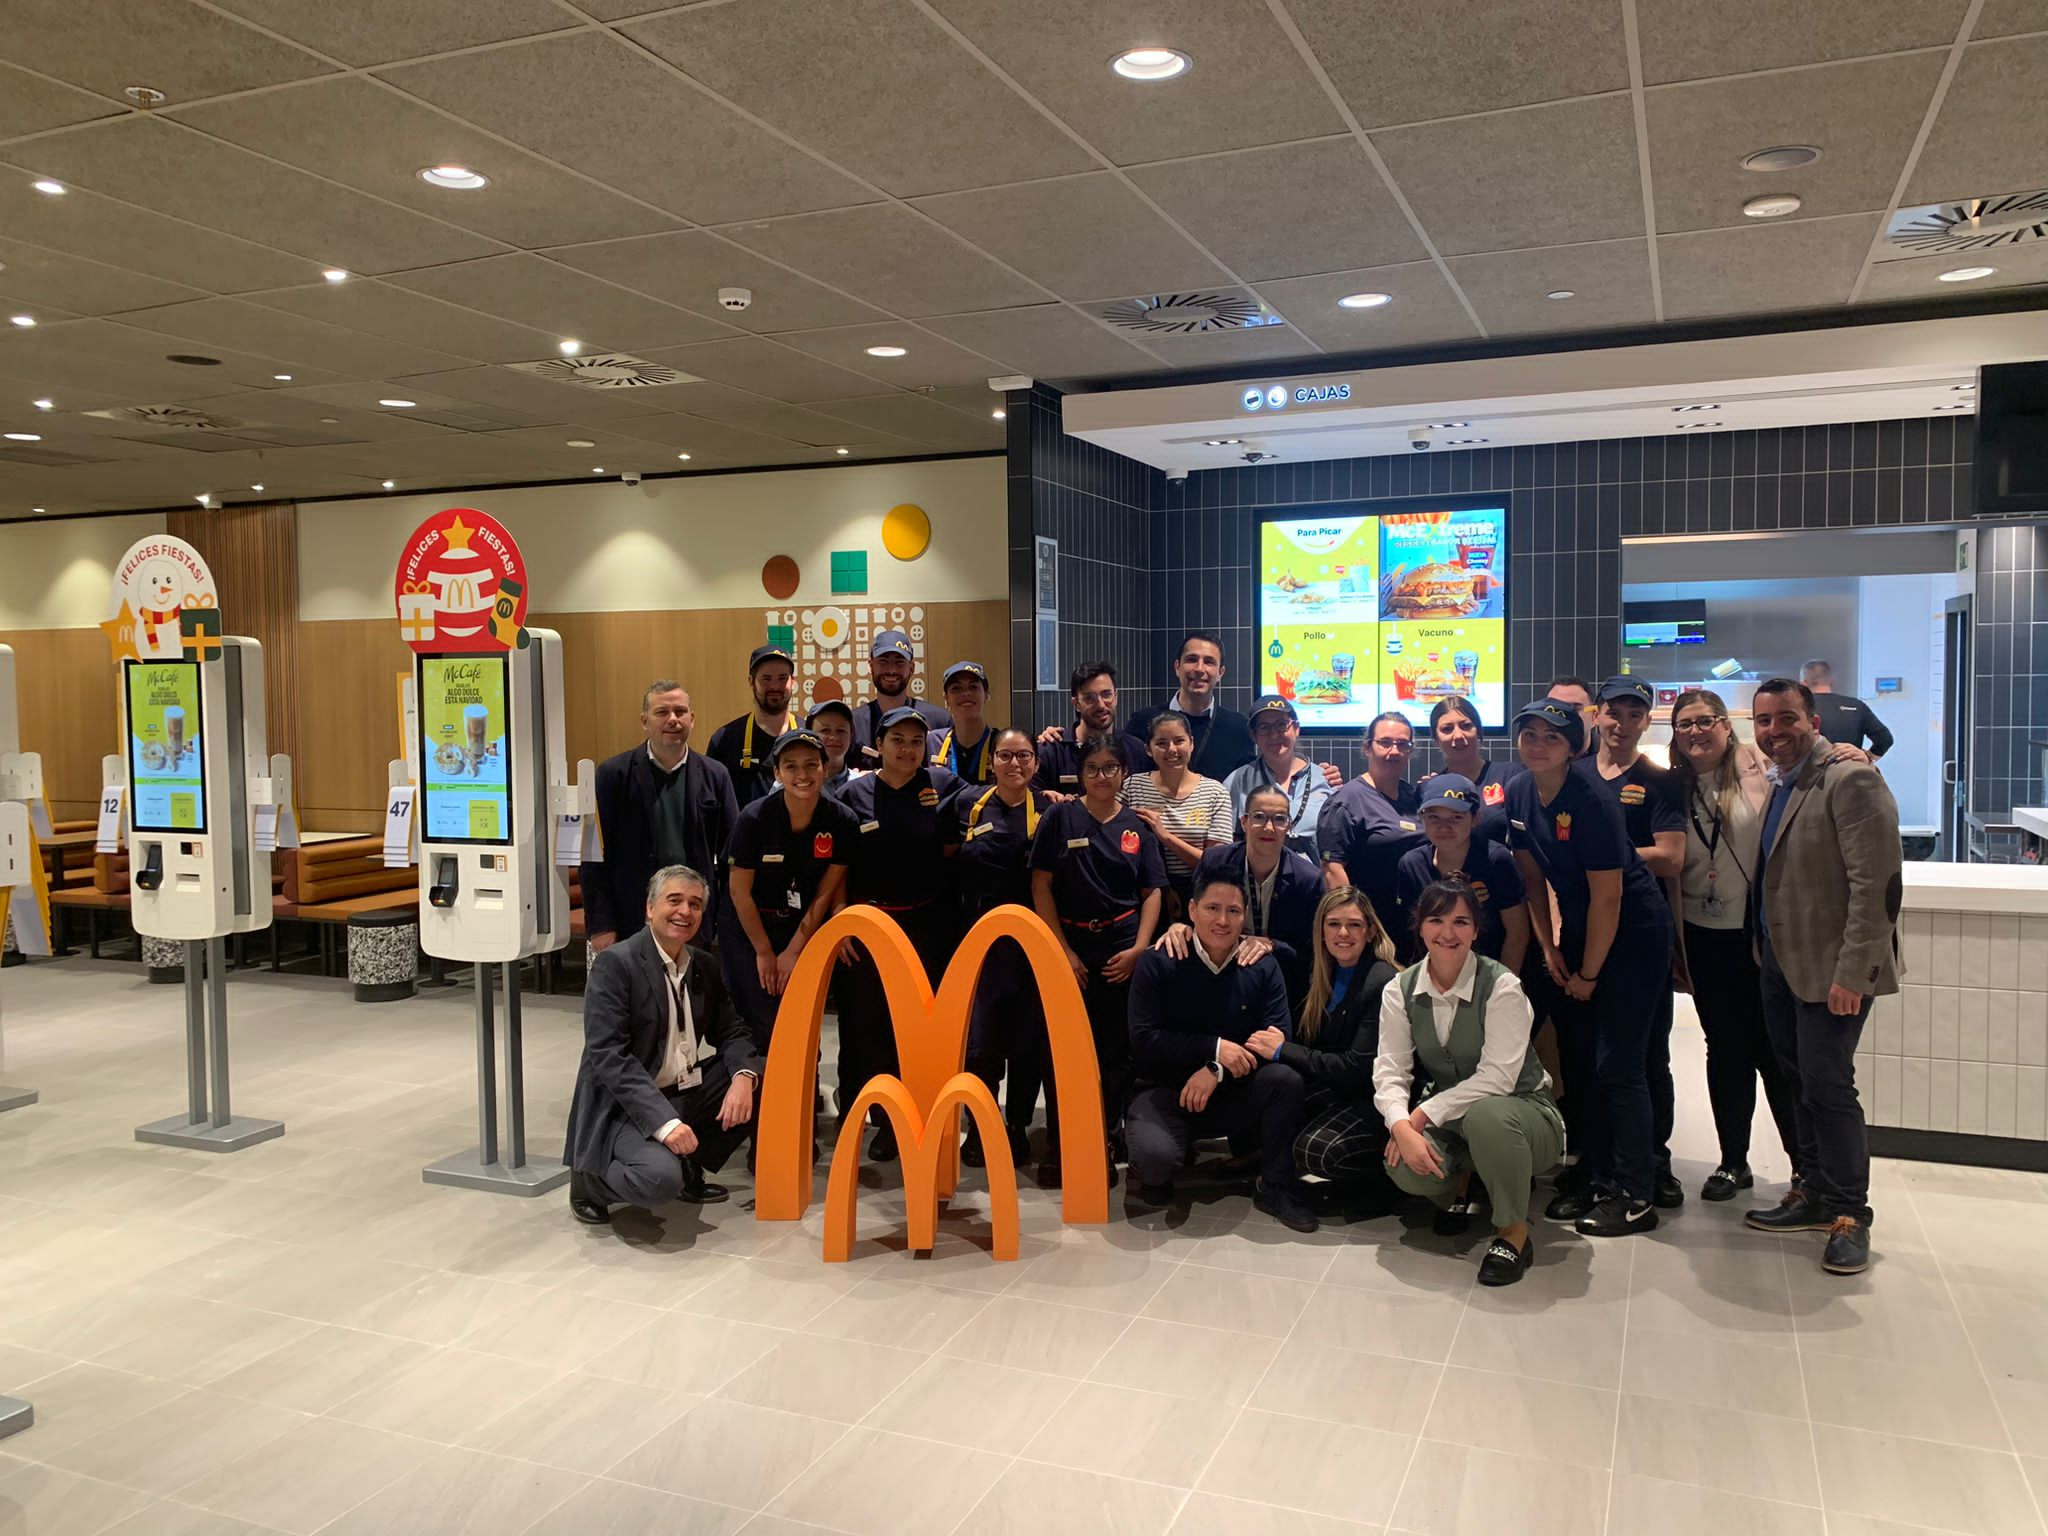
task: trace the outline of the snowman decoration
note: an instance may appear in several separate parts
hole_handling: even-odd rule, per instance
[[[180,590],[184,583],[184,574],[176,562],[164,556],[155,556],[144,561],[135,574],[133,586],[136,596],[136,633],[138,654],[144,659],[174,659],[181,653],[180,614],[183,605]]]

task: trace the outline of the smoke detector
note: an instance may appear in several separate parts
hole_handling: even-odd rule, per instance
[[[699,381],[698,377],[674,367],[623,354],[612,353],[556,357],[542,360],[507,365],[514,370],[576,387],[607,390],[664,386]]]
[[[1257,302],[1241,295],[1211,292],[1142,296],[1115,302],[1096,310],[1100,318],[1120,328],[1151,334],[1194,334],[1282,323],[1278,316],[1268,316]]]
[[[1887,242],[1902,255],[1948,254],[2028,244],[2048,238],[2048,190],[2012,193],[1899,210],[1887,232]]]

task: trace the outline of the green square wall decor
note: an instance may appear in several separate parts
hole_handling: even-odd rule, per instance
[[[795,636],[795,625],[771,624],[767,628],[767,644],[779,646],[794,656]]]
[[[868,590],[868,558],[865,550],[838,550],[830,553],[831,592],[835,595],[865,595]]]

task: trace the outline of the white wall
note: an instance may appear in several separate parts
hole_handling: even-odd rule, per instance
[[[112,580],[120,558],[138,539],[165,531],[162,513],[0,523],[0,629],[60,629],[96,625],[112,616]]]
[[[868,553],[868,601],[1003,600],[1007,594],[1006,461],[988,457],[892,465],[865,465],[660,480],[629,488],[616,480],[558,487],[460,492],[302,505],[299,525],[300,617],[307,621],[390,617],[395,566],[405,539],[427,515],[450,506],[477,506],[505,524],[518,541],[530,574],[533,607],[548,612],[772,606],[759,581],[763,562],[780,553],[798,561],[802,582],[791,603],[830,602],[830,552],[864,548]],[[888,509],[906,501],[924,508],[932,523],[931,546],[914,562],[899,562],[881,550],[881,522]]]
[[[1953,573],[1871,576],[1859,580],[1858,666],[1853,678],[1838,672],[1836,686],[1865,700],[1895,735],[1895,745],[1883,760],[1883,774],[1895,797],[1903,825],[1936,825],[1939,789],[1942,661],[1939,645],[1943,604],[1957,589]],[[1874,680],[1879,676],[1901,677],[1902,693],[1878,696]]]

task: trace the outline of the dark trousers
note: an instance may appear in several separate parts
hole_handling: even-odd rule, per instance
[[[1112,983],[1102,976],[1102,967],[1112,955],[1130,948],[1136,941],[1137,921],[1135,916],[1099,933],[1063,925],[1063,935],[1089,971],[1082,992],[1097,1058],[1105,1128],[1113,1139],[1122,1127],[1128,1079],[1129,1045],[1128,1020],[1130,982]],[[1055,1077],[1049,1058],[1044,1071],[1049,1146],[1055,1160],[1058,1156],[1058,1107]]]
[[[1048,1045],[1042,998],[1028,962],[1015,942],[1005,939],[991,947],[978,980],[971,1016],[966,1067],[995,1093],[1008,1081],[1003,1101],[1005,1124],[1015,1130],[1029,1127],[1047,1068]]]
[[[678,1199],[684,1184],[684,1160],[624,1118],[614,1132],[607,1165],[601,1173],[584,1173],[593,1198],[604,1204],[624,1204],[654,1208]],[[690,1161],[712,1173],[722,1167],[736,1147],[752,1133],[753,1121],[727,1129],[719,1125],[717,1115],[731,1081],[724,1069],[707,1070],[698,1086],[663,1090],[676,1116],[696,1134],[699,1146]]]
[[[1357,1102],[1324,1083],[1309,1087],[1305,1100],[1302,1126],[1295,1140],[1294,1159],[1298,1171],[1336,1183],[1351,1185],[1361,1195],[1398,1193],[1387,1172],[1384,1154],[1389,1132],[1372,1101]]]
[[[1675,1005],[1674,990],[1668,972],[1658,993],[1658,1003],[1645,1044],[1645,1080],[1650,1096],[1652,1124],[1651,1133],[1653,1173],[1660,1177],[1670,1175],[1672,1164],[1670,1142],[1675,1126],[1675,1085],[1671,1068],[1670,1041]]]
[[[1780,1071],[1794,1092],[1799,1185],[1829,1216],[1851,1216],[1868,1225],[1873,1217],[1868,1203],[1869,1157],[1865,1119],[1855,1082],[1854,1053],[1875,998],[1865,995],[1861,1010],[1851,1017],[1832,1014],[1824,1001],[1809,1002],[1794,995],[1766,939],[1763,945],[1761,991],[1765,1021]]]
[[[720,910],[718,956],[727,994],[765,1059],[781,999],[768,993],[760,982],[755,951],[730,901],[723,901]],[[779,953],[793,935],[796,923],[765,923],[771,943]]]
[[[838,1092],[842,1112],[851,1106],[861,1089],[875,1076],[898,1073],[899,1065],[893,1017],[878,969],[863,951],[858,961],[840,966],[837,977],[838,1025]],[[954,935],[951,909],[936,902],[924,908],[890,914],[910,939],[935,990],[939,984],[950,956]]]
[[[1222,1134],[1229,1138],[1234,1153],[1258,1148],[1261,1180],[1271,1189],[1291,1188],[1294,1175],[1294,1145],[1302,1123],[1307,1088],[1298,1072],[1283,1063],[1263,1063],[1243,1078],[1227,1077],[1218,1084],[1205,1109],[1197,1114],[1181,1108],[1182,1081],[1142,1088],[1131,1101],[1126,1124],[1132,1178],[1143,1184],[1169,1184],[1183,1163],[1194,1139]]]
[[[1587,1175],[1598,1188],[1649,1200],[1658,1163],[1657,1150],[1669,1138],[1671,1091],[1668,1048],[1671,1007],[1672,929],[1668,923],[1621,929],[1611,946],[1591,1001],[1580,1003],[1563,997],[1554,1007],[1567,1102],[1577,1101],[1566,1123]],[[1652,1094],[1652,1060],[1662,1061],[1660,1094]],[[1659,1136],[1659,1097],[1666,1107]]]
[[[1794,1163],[1794,1183],[1798,1184],[1798,1140],[1794,1096],[1771,1045],[1764,1018],[1761,982],[1750,928],[1715,929],[1687,923],[1685,941],[1693,997],[1706,1045],[1706,1080],[1723,1166],[1739,1167],[1748,1163],[1759,1076],[1782,1145]]]

